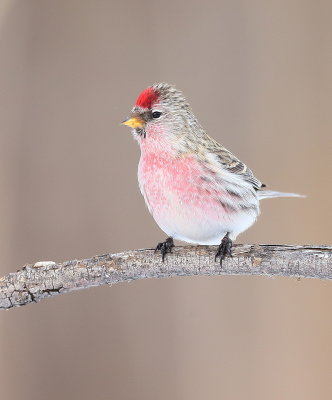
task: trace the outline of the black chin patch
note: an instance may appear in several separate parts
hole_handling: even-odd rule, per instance
[[[136,131],[137,135],[138,135],[144,138],[144,139],[146,138],[146,134],[145,130],[141,128],[137,128]]]

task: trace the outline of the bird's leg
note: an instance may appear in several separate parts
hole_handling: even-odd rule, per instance
[[[155,249],[155,252],[161,250],[162,260],[164,263],[165,255],[168,253],[172,252],[172,248],[174,247],[174,242],[172,237],[169,237],[163,242],[158,243],[158,244]]]
[[[228,256],[232,257],[232,241],[229,237],[229,233],[228,231],[221,241],[220,246],[219,244],[218,250],[215,256],[215,262],[217,259],[217,257],[220,257],[220,265],[222,268],[222,262],[225,257]]]

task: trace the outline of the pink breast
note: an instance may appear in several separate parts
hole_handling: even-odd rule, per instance
[[[219,190],[211,183],[213,180],[213,175],[211,175],[211,180],[208,184],[206,178],[207,171],[202,167],[194,156],[181,157],[177,158],[166,152],[162,153],[150,153],[142,154],[139,167],[139,179],[141,188],[151,213],[157,218],[160,215],[167,213],[171,208],[174,212],[177,208],[179,213],[185,213],[196,217],[201,216],[220,214],[220,202],[218,206],[218,198],[221,194]]]

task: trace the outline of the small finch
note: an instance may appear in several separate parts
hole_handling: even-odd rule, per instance
[[[194,115],[183,94],[173,86],[165,83],[158,83],[144,90],[138,97],[129,117],[123,124],[131,127],[134,136],[140,145],[141,155],[138,167],[138,181],[148,209],[159,226],[169,237],[155,248],[161,251],[163,262],[166,253],[172,250],[174,239],[196,244],[211,245],[220,244],[215,258],[220,257],[220,265],[225,257],[231,255],[232,242],[238,234],[249,228],[255,221],[259,213],[259,201],[266,198],[283,197],[302,197],[296,194],[262,190],[265,186],[255,177],[250,169],[229,151],[206,134]]]

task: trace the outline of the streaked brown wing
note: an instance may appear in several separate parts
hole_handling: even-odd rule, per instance
[[[218,160],[222,165],[225,168],[229,171],[235,174],[242,176],[244,180],[252,184],[255,189],[258,190],[266,185],[262,184],[254,175],[252,171],[242,162],[237,158],[230,152],[222,146],[219,143],[215,142],[216,146],[212,149],[211,149],[213,153],[217,156]]]

